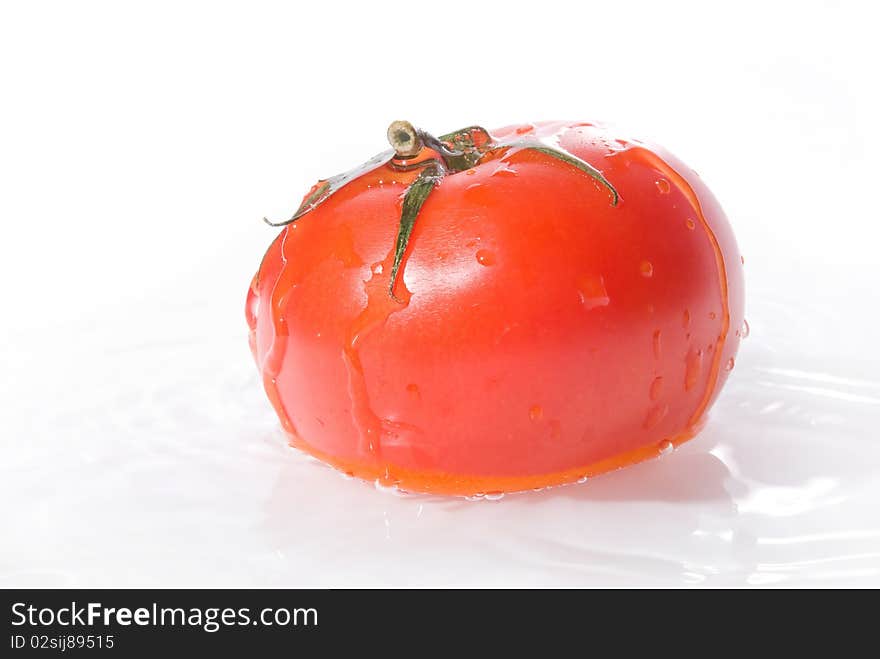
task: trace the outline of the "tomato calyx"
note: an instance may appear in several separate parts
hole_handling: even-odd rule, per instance
[[[563,150],[547,145],[535,138],[528,138],[510,142],[496,143],[485,128],[474,125],[438,137],[415,127],[409,121],[394,121],[388,126],[387,137],[392,149],[382,152],[354,169],[318,182],[313,188],[290,219],[280,222],[273,222],[264,217],[264,222],[274,227],[281,227],[296,221],[319,206],[342,187],[366,174],[384,166],[401,172],[421,170],[418,176],[405,190],[394,251],[394,257],[389,286],[389,295],[396,300],[394,289],[414,225],[422,206],[444,177],[472,169],[485,159],[506,158],[521,150],[530,150],[549,156],[583,172],[605,187],[611,193],[611,206],[617,206],[619,199],[619,193],[600,171],[585,161]]]

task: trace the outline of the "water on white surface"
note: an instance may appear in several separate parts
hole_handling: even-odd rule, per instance
[[[0,585],[253,585],[257,586],[492,585],[880,585],[880,447],[876,433],[880,397],[875,358],[848,315],[827,307],[809,291],[810,302],[787,302],[770,288],[749,289],[747,312],[752,330],[707,427],[696,439],[654,461],[565,487],[500,497],[490,493],[474,501],[399,493],[349,478],[288,447],[251,363],[239,300],[215,306],[154,301],[134,311],[121,307],[90,326],[58,320],[53,329],[14,334],[3,343],[2,426]]]

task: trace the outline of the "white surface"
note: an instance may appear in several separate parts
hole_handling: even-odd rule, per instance
[[[0,272],[6,311],[0,334],[0,585],[880,585],[880,361],[876,352],[878,219],[875,204],[878,97],[871,64],[879,59],[869,17],[860,11],[804,2],[794,14],[741,2],[729,17],[672,2],[585,8],[544,1],[534,8],[409,5],[410,24],[425,27],[439,54],[428,67],[429,49],[394,57],[394,21],[373,6],[325,15],[321,6],[153,4],[139,12],[114,4],[31,4],[0,10],[2,85],[0,175]],[[382,149],[385,124],[400,116],[440,132],[478,121],[489,126],[552,117],[614,120],[673,150],[706,178],[727,211],[746,256],[749,337],[704,433],[669,456],[575,486],[481,502],[393,495],[338,475],[286,447],[248,354],[242,306],[248,282],[272,234],[258,217],[288,215],[314,179],[343,170]],[[491,36],[445,54],[434,26],[483,26]],[[427,67],[430,81],[412,79]]]

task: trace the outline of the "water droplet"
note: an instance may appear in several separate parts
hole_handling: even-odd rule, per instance
[[[476,258],[479,263],[484,266],[491,266],[496,263],[496,259],[495,255],[491,251],[485,250],[479,250],[476,254]]]
[[[741,331],[741,337],[744,339],[748,337],[750,333],[750,327],[747,321],[747,320],[744,319]]]
[[[466,175],[474,175],[476,172],[476,170],[472,168],[466,171]]]
[[[657,188],[661,194],[668,194],[670,191],[670,185],[668,181],[663,178],[659,178],[655,183]]]
[[[607,306],[610,301],[602,276],[587,275],[583,275],[578,278],[576,283],[582,304],[589,310],[601,306]]]
[[[654,428],[661,422],[669,411],[669,405],[664,403],[661,405],[656,405],[649,410],[642,425],[647,430]]]
[[[645,260],[640,263],[639,267],[641,275],[647,278],[652,277],[653,273],[653,266],[650,261]]]
[[[687,391],[693,388],[699,379],[702,370],[703,350],[698,350],[689,352],[686,359],[685,384],[685,390]]]
[[[658,329],[654,331],[652,338],[652,348],[655,359],[659,359],[661,355],[661,330]]]
[[[505,161],[502,160],[490,176],[513,177],[517,176],[517,172]]]
[[[690,319],[691,321],[689,310],[685,309],[682,316],[682,324],[683,328],[687,329],[688,328],[690,324]]]
[[[375,275],[381,275],[383,271],[383,264],[380,262],[372,265],[371,270],[371,272]]]
[[[693,219],[687,217],[686,224],[687,229],[694,231],[695,227],[695,223]]]
[[[729,358],[725,365],[725,369],[726,371],[730,371],[734,368],[735,362],[734,358],[732,357],[730,358]]]
[[[474,493],[476,494],[470,496],[466,496],[465,499],[468,501],[481,501],[485,498],[485,494],[483,493]]]
[[[661,422],[668,412],[668,404],[662,404],[653,407],[648,412],[643,423],[643,427],[646,429],[651,429],[657,426]]]
[[[668,440],[664,440],[658,444],[658,450],[661,455],[666,455],[671,453],[674,451],[675,447],[672,442]]]
[[[541,406],[537,405],[533,405],[529,410],[529,418],[533,421],[537,421],[541,419],[543,415],[543,410]]]
[[[484,499],[490,501],[497,501],[503,499],[505,495],[504,492],[488,492],[484,495]]]
[[[708,316],[710,320],[714,320],[716,317],[716,313],[714,312],[710,312],[708,315]]]
[[[652,382],[649,389],[649,396],[652,401],[656,401],[662,393],[663,385],[663,377],[657,376]]]
[[[374,482],[374,486],[377,491],[399,497],[405,497],[409,494],[398,488],[397,484],[393,483],[385,485],[382,480],[377,478]]]
[[[580,484],[586,483],[589,479],[590,478],[586,475],[585,475],[581,477],[575,481]]]

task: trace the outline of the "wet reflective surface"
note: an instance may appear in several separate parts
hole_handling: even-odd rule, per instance
[[[797,301],[789,287],[750,286],[747,313],[751,327],[727,386],[698,438],[650,462],[559,489],[471,500],[408,495],[347,478],[288,447],[252,364],[239,307],[155,300],[133,309],[123,307],[92,325],[58,322],[54,330],[10,333],[0,349],[4,365],[0,483],[4,535],[0,556],[0,584],[5,585],[844,585],[880,585],[880,444],[877,440],[880,387],[868,341],[842,307],[828,306],[841,289],[831,281],[827,292],[805,289]]]

